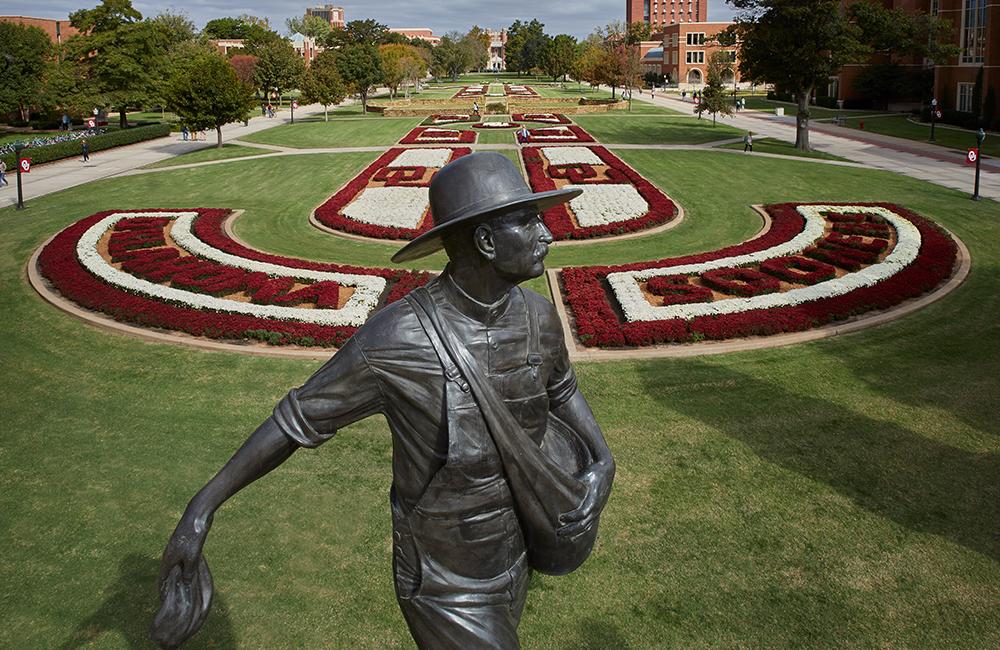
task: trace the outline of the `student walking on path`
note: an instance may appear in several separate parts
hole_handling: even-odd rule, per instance
[[[85,138],[82,142],[82,148],[83,162],[89,162],[89,149],[90,151],[89,144]]]
[[[9,184],[5,177],[7,167],[5,161],[0,161],[0,187],[5,186]]]
[[[752,132],[748,131],[746,135],[745,135],[743,139],[744,147],[744,153],[748,152],[752,153],[753,142],[752,137]]]

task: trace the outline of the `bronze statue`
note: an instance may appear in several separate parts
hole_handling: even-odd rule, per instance
[[[291,390],[220,472],[192,499],[165,549],[161,567],[161,607],[151,627],[151,637],[165,647],[176,647],[197,631],[211,604],[212,578],[201,552],[216,508],[239,490],[278,466],[300,447],[315,447],[334,436],[339,428],[378,412],[386,416],[393,438],[393,480],[390,494],[396,598],[419,648],[519,648],[517,632],[531,569],[557,575],[574,570],[588,555],[596,537],[598,519],[610,493],[615,464],[589,406],[578,389],[554,307],[545,298],[517,284],[542,274],[551,236],[539,213],[580,193],[579,188],[532,193],[513,163],[498,152],[468,154],[438,171],[429,189],[434,227],[399,250],[392,261],[411,260],[445,248],[450,262],[440,276],[374,315],[303,387]]]

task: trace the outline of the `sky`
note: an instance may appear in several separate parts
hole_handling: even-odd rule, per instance
[[[515,11],[517,3],[498,3],[494,0],[378,0],[331,2],[344,8],[347,20],[372,18],[391,27],[430,27],[438,36],[452,30],[467,31],[473,24],[496,29],[507,27],[517,19],[526,20],[536,18],[545,24],[545,31],[550,34],[567,33],[582,39],[598,26],[614,20],[625,20],[625,0],[562,0],[546,2],[527,14]],[[218,0],[165,0],[161,2],[133,0],[133,5],[145,16],[152,16],[166,9],[187,15],[199,29],[210,19],[247,13],[269,18],[271,27],[285,35],[285,19],[303,15],[305,8],[314,3],[289,0],[244,0],[240,3]],[[0,0],[0,15],[28,15],[41,18],[66,19],[70,12],[98,5],[98,0],[43,0],[37,5],[29,5],[22,0]],[[730,20],[734,10],[722,0],[708,0],[710,21]],[[327,4],[322,0],[315,5]]]

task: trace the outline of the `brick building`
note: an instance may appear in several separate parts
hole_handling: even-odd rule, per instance
[[[931,0],[929,10],[951,21],[953,28],[952,42],[957,43],[961,49],[960,55],[935,67],[934,93],[942,109],[972,112],[973,90],[979,69],[983,67],[983,98],[991,87],[1000,102],[1000,4],[995,0]]]
[[[435,46],[440,43],[440,37],[434,35],[432,30],[428,28],[390,28],[389,31],[394,33],[398,33],[410,39],[419,38],[426,41]]]
[[[733,63],[733,73],[724,76],[723,83],[728,84],[739,83],[738,70],[738,55],[736,46],[721,46],[714,42],[717,35],[732,24],[727,22],[686,22],[669,24],[663,28],[662,41],[655,43],[643,43],[642,61],[645,69],[665,75],[667,83],[674,83],[683,89],[696,89],[707,83],[707,69],[711,55],[717,51],[727,51]],[[647,44],[653,46],[646,49]]]
[[[487,30],[487,33],[490,37],[491,41],[490,46],[489,61],[487,67],[489,70],[500,71],[506,70],[505,57],[505,48],[507,40],[507,35],[506,30]]]
[[[60,44],[66,41],[70,37],[79,33],[70,23],[69,20],[58,20],[20,16],[0,16],[0,21],[13,23],[40,28],[44,31],[55,44]]]
[[[344,28],[346,22],[344,8],[332,5],[324,5],[307,8],[305,11],[305,16],[317,16],[328,22],[331,28]]]
[[[676,23],[701,22],[707,20],[707,14],[708,0],[626,0],[626,19],[627,23],[638,22],[644,22],[650,25],[653,33],[661,33],[666,26]]]

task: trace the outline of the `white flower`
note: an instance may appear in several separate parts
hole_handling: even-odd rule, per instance
[[[570,206],[580,227],[589,227],[630,220],[644,216],[649,210],[649,205],[632,184],[586,184],[584,185],[567,185],[566,188],[580,188],[584,192],[570,201]]]
[[[376,305],[387,284],[384,277],[337,273],[302,269],[241,258],[214,248],[196,238],[190,228],[198,213],[190,212],[130,212],[109,215],[88,229],[77,243],[77,255],[82,264],[92,273],[110,284],[131,292],[193,308],[249,315],[263,318],[298,321],[329,326],[361,326]],[[165,217],[178,219],[171,231],[171,236],[182,248],[217,262],[251,271],[260,271],[275,276],[289,276],[297,279],[317,281],[330,280],[356,289],[342,309],[310,309],[248,303],[192,292],[150,282],[119,270],[107,262],[97,250],[97,244],[106,232],[122,219],[138,217]]]
[[[574,164],[605,165],[607,164],[588,147],[545,147],[540,150],[548,161],[550,165],[569,165]]]
[[[508,128],[512,126],[512,123],[504,121],[499,121],[495,122],[486,122],[481,124],[480,128]]]
[[[448,161],[453,153],[453,149],[441,148],[421,148],[417,149],[408,149],[404,151],[391,162],[387,166],[391,168],[404,167],[443,167]]]
[[[806,220],[804,231],[787,242],[762,251],[696,264],[668,266],[640,271],[612,273],[606,277],[628,321],[647,321],[677,318],[689,319],[705,315],[737,313],[743,311],[797,305],[802,303],[844,295],[859,288],[873,286],[896,274],[915,260],[921,245],[920,231],[902,216],[886,208],[874,206],[836,205],[803,205],[796,208]],[[855,272],[814,285],[761,296],[732,298],[710,302],[660,306],[652,306],[639,289],[639,283],[656,276],[678,274],[699,274],[712,269],[758,263],[771,258],[797,254],[823,237],[826,220],[821,215],[825,212],[842,212],[875,214],[889,222],[896,229],[897,244],[882,261]]]
[[[529,131],[531,139],[562,140],[575,140],[579,137],[571,130],[563,125],[556,127],[545,127],[532,129]]]
[[[429,187],[368,187],[341,211],[346,216],[360,222],[387,227],[396,227],[413,229],[418,227],[429,205]]]

